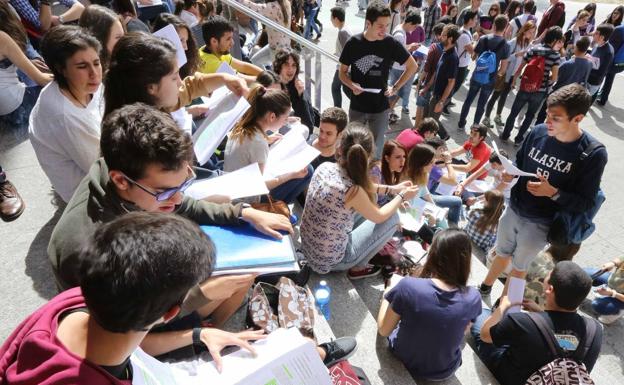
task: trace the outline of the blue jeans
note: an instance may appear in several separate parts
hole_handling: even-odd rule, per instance
[[[307,174],[304,178],[292,179],[270,190],[270,194],[273,199],[277,200],[281,200],[288,204],[293,203],[299,194],[303,192],[308,185],[312,177],[314,170],[312,166],[308,164],[307,169]]]
[[[481,84],[471,79],[469,90],[461,110],[458,126],[461,128],[465,127],[467,116],[472,103],[479,93],[477,107],[473,121],[475,125],[479,124],[484,113],[487,102],[493,90],[494,81],[487,84]]]
[[[592,301],[591,305],[594,311],[600,315],[613,315],[617,314],[624,309],[624,302],[614,298],[610,297],[598,297]],[[612,273],[610,272],[605,272],[593,280],[592,285],[595,286],[599,286],[606,285]],[[600,269],[592,268],[586,268],[584,269],[590,276],[596,273]]]
[[[536,92],[530,93],[522,91],[519,91],[514,101],[510,114],[506,120],[504,130],[500,137],[505,140],[509,138],[516,118],[524,106],[528,105],[526,114],[518,133],[513,141],[520,144],[524,139],[524,135],[530,126],[535,115],[538,111],[546,97],[546,92]]]
[[[454,196],[438,195],[432,194],[433,200],[437,206],[449,209],[448,215],[448,219],[453,225],[457,225],[459,223],[462,206],[462,200],[459,196]]]
[[[27,127],[29,118],[31,111],[35,104],[41,91],[42,87],[38,86],[26,87],[21,104],[18,108],[9,114],[0,116],[0,128],[5,126],[17,132],[21,127]]]
[[[409,98],[411,90],[415,75],[411,76],[405,83],[396,93],[396,97],[401,98],[402,100],[402,107],[407,109],[409,105]],[[397,69],[391,68],[389,76],[389,85],[393,85],[397,82],[404,72],[404,70]]]
[[[350,232],[344,258],[336,265],[332,269],[332,271],[344,271],[356,266],[365,266],[368,262],[391,238],[398,228],[399,220],[398,214],[394,214],[383,223],[376,224],[358,215],[355,222],[354,229]]]
[[[315,19],[319,10],[319,7],[315,7],[308,10],[306,14],[306,23],[304,31],[304,37],[305,39],[309,39],[313,28],[317,35],[320,35],[321,33],[314,19]]]
[[[481,329],[486,320],[493,312],[487,308],[483,308],[481,313],[471,327],[471,334],[474,338],[478,356],[489,369],[494,373],[500,359],[507,349],[508,346],[498,347],[490,343],[487,343],[481,340],[480,335]]]

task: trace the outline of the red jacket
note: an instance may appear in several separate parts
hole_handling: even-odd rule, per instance
[[[553,6],[549,8],[543,15],[538,27],[537,36],[541,36],[542,32],[553,26],[563,25],[565,20],[560,21],[561,18],[565,18],[565,5],[561,0]]]

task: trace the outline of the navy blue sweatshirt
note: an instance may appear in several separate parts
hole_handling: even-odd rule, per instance
[[[579,159],[583,146],[596,140],[585,131],[577,141],[569,143],[560,142],[556,138],[548,136],[545,123],[535,126],[516,155],[516,164],[519,169],[532,173],[539,173],[545,176],[551,185],[559,189],[560,197],[555,201],[547,197],[538,197],[531,194],[526,187],[529,180],[538,181],[534,178],[521,177],[511,190],[511,206],[521,216],[543,223],[547,223],[551,221],[557,211],[562,210],[574,212],[580,212],[588,210],[592,205],[596,194],[600,186],[601,179],[607,160],[607,154],[606,149],[602,148],[595,151],[581,163]],[[571,175],[575,166],[580,168]]]
[[[591,71],[587,82],[591,85],[598,85],[602,84],[607,72],[611,66],[614,56],[614,47],[608,42],[599,47],[595,47],[592,51],[591,56],[595,57],[600,59],[599,67]]]

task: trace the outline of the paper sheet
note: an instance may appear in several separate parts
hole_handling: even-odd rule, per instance
[[[517,168],[510,160],[505,157],[501,155],[495,141],[492,142],[494,151],[497,153],[500,160],[506,172],[511,175],[522,176],[533,177],[537,178],[537,174],[525,172]]]
[[[231,200],[247,197],[268,194],[269,190],[267,188],[257,162],[234,171],[218,177],[197,181],[190,186],[185,192],[185,194],[195,199],[202,199],[212,195],[221,195],[228,196]]]
[[[207,115],[202,124],[197,130],[193,136],[194,150],[200,165],[206,163],[214,152],[225,136],[242,116],[250,106],[245,98],[230,93],[216,104],[216,106],[208,111]]]
[[[176,49],[176,55],[178,66],[178,68],[182,67],[187,62],[186,55],[183,48],[181,43],[180,38],[175,28],[171,23],[165,27],[153,33],[154,36],[160,37],[165,39],[173,43]]]
[[[379,93],[383,90],[382,89],[372,88],[363,88],[361,89],[365,92],[374,93]]]
[[[440,195],[450,196],[454,195],[455,192],[457,188],[457,184],[453,185],[448,184],[441,182],[440,182],[436,188],[435,192]]]
[[[494,186],[489,182],[485,180],[475,180],[465,187],[466,190],[470,192],[480,193],[484,193],[487,191],[491,190],[496,186]]]
[[[222,62],[219,66],[216,71],[216,73],[225,73],[233,75],[235,75],[237,74],[235,70],[228,64],[226,62]]]
[[[313,161],[320,153],[317,149],[309,145],[302,136],[295,130],[290,130],[275,144],[271,146],[264,170],[264,175],[265,179],[274,178],[292,172],[296,172],[301,170]]]
[[[151,4],[146,4],[144,5],[137,1],[136,4],[138,9],[139,8],[143,8],[155,6],[158,6],[162,4],[162,0],[153,0],[149,3]]]
[[[424,56],[426,56],[428,55],[429,47],[426,46],[421,44],[420,47],[414,52],[417,52]]]
[[[509,277],[508,296],[510,303],[522,303],[524,296],[524,291],[526,282],[525,279],[522,279],[514,277]],[[508,313],[513,313],[521,311],[521,306],[517,305],[509,308]]]
[[[221,86],[215,90],[211,93],[210,97],[202,96],[201,98],[203,102],[209,109],[213,109],[226,97],[231,93],[227,87]]]
[[[185,107],[183,107],[178,110],[174,111],[170,113],[173,118],[177,124],[179,128],[180,128],[189,135],[192,135],[192,127],[193,119],[191,115],[186,111]]]

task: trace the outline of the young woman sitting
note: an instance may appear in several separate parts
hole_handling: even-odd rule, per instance
[[[497,190],[490,190],[485,192],[484,197],[484,205],[482,209],[472,209],[468,215],[468,222],[464,229],[474,243],[486,253],[493,247],[496,241],[497,228],[499,220],[505,206],[504,201],[505,201],[503,193]]]
[[[315,172],[308,189],[301,227],[302,250],[310,267],[318,273],[323,274],[333,271],[349,270],[348,277],[354,279],[379,274],[380,268],[367,266],[368,262],[396,232],[399,221],[397,211],[402,204],[414,198],[418,189],[407,182],[392,186],[378,185],[371,182],[369,174],[369,163],[374,153],[374,142],[370,130],[358,123],[350,123],[342,134],[336,155],[338,163],[326,162],[321,164]],[[380,208],[375,204],[375,190],[383,190],[395,194],[394,198]]]
[[[381,162],[373,166],[371,170],[371,175],[373,182],[382,185],[395,185],[400,183],[407,156],[407,151],[400,143],[395,140],[390,139],[384,143]],[[387,189],[383,189],[377,192],[377,204],[381,206],[391,200],[394,197],[386,191]]]
[[[118,15],[108,8],[95,4],[87,7],[80,17],[79,24],[85,30],[98,39],[102,48],[100,52],[100,63],[102,68],[102,72],[105,73],[107,69],[113,49],[117,43],[125,33],[122,16]]]
[[[431,380],[441,380],[451,377],[461,364],[461,345],[464,339],[464,333],[481,312],[481,297],[476,289],[467,286],[471,265],[471,246],[470,239],[463,231],[456,229],[447,229],[436,233],[428,252],[428,256],[420,277],[404,277],[397,283],[396,279],[391,279],[391,284],[386,290],[378,315],[378,330],[380,335],[387,337],[392,351],[403,363],[413,377]]]
[[[251,91],[248,99],[251,107],[243,116],[241,120],[232,130],[229,135],[225,150],[224,171],[229,172],[234,171],[253,163],[258,163],[262,173],[266,164],[269,152],[269,145],[279,138],[279,134],[268,137],[267,132],[278,132],[280,128],[286,124],[291,109],[290,100],[287,94],[280,90],[267,89],[262,86],[258,86]],[[312,166],[308,166],[299,171],[277,176],[267,180],[266,184],[272,198],[290,203],[294,202],[296,198],[308,185],[314,171]]]

